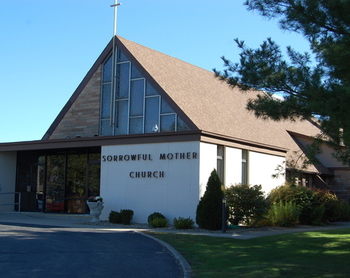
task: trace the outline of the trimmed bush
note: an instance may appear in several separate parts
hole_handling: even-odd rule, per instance
[[[176,216],[173,220],[174,226],[177,229],[193,229],[194,225],[194,221],[189,217],[190,218],[181,218],[183,217],[176,218]]]
[[[281,202],[277,202],[279,203],[273,203],[270,208],[269,211],[268,215],[268,219],[270,223],[275,226],[289,227],[294,226],[298,224],[299,218],[301,211],[298,206],[290,202],[285,203]]]
[[[250,225],[254,222],[261,220],[268,210],[268,203],[265,198],[262,189],[261,185],[257,185],[251,186],[243,184],[237,184],[230,187],[224,190],[227,206],[228,207],[229,221],[232,225],[237,225],[242,222],[248,225]]]
[[[161,218],[165,219],[166,217],[162,214],[158,212],[155,212],[149,215],[147,221],[148,219],[148,224],[150,224],[153,220],[157,218]]]
[[[168,221],[164,215],[158,212],[154,212],[148,216],[148,224],[152,227],[156,228],[167,227],[168,225]]]
[[[150,226],[154,228],[163,228],[168,227],[168,220],[165,218],[154,218],[151,222]]]
[[[122,223],[121,220],[121,216],[119,212],[115,211],[111,211],[109,215],[109,222],[112,223],[118,224]]]
[[[222,204],[223,192],[221,187],[222,185],[219,177],[215,168],[211,173],[211,175],[208,180],[206,190],[204,194],[201,198],[197,207],[196,214],[196,222],[200,228],[210,230],[220,230],[222,225]]]
[[[121,210],[120,211],[121,223],[125,225],[130,225],[131,223],[131,221],[133,217],[134,212],[132,210],[128,209],[123,209]]]

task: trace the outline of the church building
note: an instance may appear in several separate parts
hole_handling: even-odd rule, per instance
[[[299,166],[298,179],[299,185],[329,189],[348,201],[350,197],[350,170],[333,158],[327,146],[318,157],[320,162],[303,169],[299,167],[308,145],[320,131],[308,121],[296,122],[280,122],[258,119],[245,108],[248,100],[263,92],[254,91],[243,93],[218,80],[213,73],[115,35],[107,45],[49,128],[41,140],[0,144],[0,193],[20,192],[21,198],[16,194],[0,195],[0,212],[19,210],[19,205],[5,206],[1,204],[19,202],[21,211],[35,211],[45,213],[60,213],[83,214],[89,213],[86,201],[89,196],[101,196],[104,201],[104,209],[100,219],[107,220],[111,210],[130,209],[134,211],[133,223],[146,223],[149,215],[154,212],[160,212],[172,222],[174,217],[195,218],[196,207],[206,188],[206,184],[213,169],[217,169],[222,182],[227,187],[236,183],[261,184],[265,193],[284,183],[291,171],[291,164]]]

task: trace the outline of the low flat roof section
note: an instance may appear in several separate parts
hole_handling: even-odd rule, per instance
[[[175,142],[198,141],[200,140],[200,131],[185,131],[181,132],[170,132],[158,133],[140,134],[132,135],[110,136],[100,136],[76,138],[45,140],[28,141],[8,143],[0,143],[0,152],[15,151],[40,150],[51,149],[76,148],[87,147],[95,147],[113,145],[139,144],[152,143]]]
[[[114,136],[100,136],[76,138],[39,140],[8,143],[0,143],[0,152],[20,151],[39,150],[73,148],[96,147],[114,145],[120,145],[141,144],[154,143],[179,142],[186,142],[195,141],[221,145],[237,148],[245,149],[282,156],[286,155],[288,149],[276,146],[263,144],[220,135],[204,131],[197,130],[195,131],[169,132],[128,135]]]

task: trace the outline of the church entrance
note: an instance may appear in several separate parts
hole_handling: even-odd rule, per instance
[[[67,149],[40,151],[18,152],[17,183],[17,191],[21,193],[21,211],[35,211],[65,213],[86,213],[87,209],[85,201],[89,196],[99,195],[100,189],[100,148],[78,148],[73,149]]]

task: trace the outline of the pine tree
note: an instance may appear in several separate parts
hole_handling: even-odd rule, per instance
[[[197,207],[196,216],[196,222],[199,226],[201,228],[209,230],[220,230],[222,225],[222,199],[224,195],[221,187],[222,185],[219,177],[215,168],[211,173],[211,175],[208,180],[205,193],[201,198]]]
[[[246,0],[245,4],[249,10],[258,11],[263,17],[279,19],[279,25],[284,30],[296,32],[304,36],[310,43],[310,49],[316,58],[313,62],[308,53],[298,53],[288,46],[287,51],[288,58],[284,58],[280,47],[270,38],[263,42],[258,49],[252,49],[246,46],[244,42],[236,39],[237,44],[241,51],[239,63],[232,63],[224,57],[225,68],[223,72],[214,70],[217,76],[231,86],[246,90],[256,89],[267,92],[249,101],[246,109],[253,111],[257,117],[276,120],[308,120],[321,129],[319,138],[327,142],[334,148],[336,156],[345,164],[350,165],[350,120],[348,107],[350,102],[350,0]],[[284,99],[272,97],[274,94],[282,95]]]

